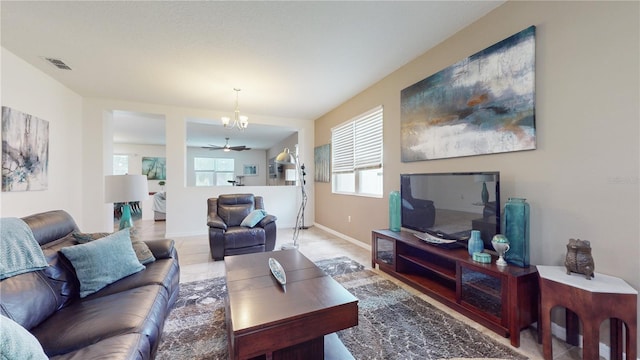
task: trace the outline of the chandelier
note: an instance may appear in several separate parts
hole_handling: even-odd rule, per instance
[[[242,90],[238,88],[234,88],[234,91],[236,91],[236,100],[234,114],[233,122],[231,124],[231,119],[228,117],[222,117],[221,120],[225,128],[232,128],[236,127],[240,130],[245,130],[248,126],[248,117],[246,116],[240,115],[238,104],[238,94]]]

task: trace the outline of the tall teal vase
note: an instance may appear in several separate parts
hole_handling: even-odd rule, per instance
[[[401,228],[401,199],[399,191],[392,191],[389,195],[389,230],[396,232],[400,232]]]
[[[505,206],[503,221],[503,231],[508,240],[510,245],[510,250],[504,255],[507,263],[523,267],[529,266],[530,232],[530,228],[529,224],[530,218],[530,205],[522,198],[509,198]]]

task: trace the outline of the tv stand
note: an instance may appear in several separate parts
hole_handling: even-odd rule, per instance
[[[525,267],[510,266],[498,267],[495,263],[496,257],[492,255],[492,262],[488,264],[478,263],[471,259],[466,248],[448,249],[429,244],[419,239],[412,233],[403,231],[395,232],[388,230],[373,230],[372,235],[372,268],[377,264],[379,269],[410,285],[464,315],[505,337],[510,337],[511,345],[518,348],[520,344],[520,331],[538,320],[538,278],[535,266]]]

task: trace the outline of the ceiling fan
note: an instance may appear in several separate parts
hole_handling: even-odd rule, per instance
[[[233,150],[234,151],[239,151],[250,150],[252,149],[245,146],[246,145],[238,146],[230,146],[229,143],[229,139],[230,138],[226,137],[226,142],[224,146],[221,146],[213,145],[202,147],[212,150],[218,150],[229,151]]]

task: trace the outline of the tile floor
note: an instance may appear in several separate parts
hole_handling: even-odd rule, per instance
[[[224,276],[224,261],[212,261],[209,254],[208,235],[174,238],[180,261],[181,271],[181,282],[188,282],[220,276]],[[299,243],[301,252],[313,261],[341,256],[347,256],[370,268],[371,264],[370,250],[339,238],[316,227],[311,227],[300,232]],[[374,270],[394,282],[456,318],[481,331],[497,341],[509,346],[509,339],[505,339],[423,294],[385,274]],[[516,350],[533,360],[542,359],[542,346],[537,341],[537,331],[533,328],[521,331],[521,346]],[[164,238],[165,230],[165,223],[148,220],[135,221],[137,237],[143,240],[149,239]],[[554,359],[563,360],[582,359],[580,349],[566,344],[564,341],[554,338],[553,345]],[[291,243],[292,229],[279,229],[276,244],[276,250],[284,244]]]

